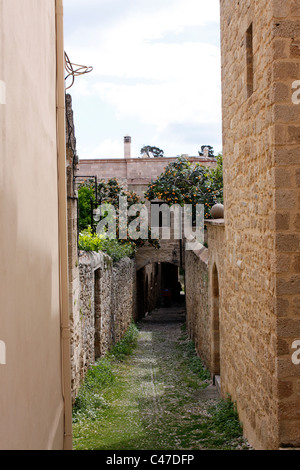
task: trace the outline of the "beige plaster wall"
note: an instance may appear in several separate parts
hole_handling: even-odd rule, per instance
[[[6,104],[0,104],[0,192],[1,196],[0,217],[0,338],[6,344],[6,365],[0,365],[0,449],[62,449],[64,432],[64,407],[62,389],[60,326],[60,307],[59,248],[56,121],[56,55],[55,0],[0,0],[0,80],[6,84]]]

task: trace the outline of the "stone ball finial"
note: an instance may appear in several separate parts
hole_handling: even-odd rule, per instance
[[[215,204],[211,209],[211,215],[213,218],[214,219],[223,219],[224,217],[224,205],[222,204]]]

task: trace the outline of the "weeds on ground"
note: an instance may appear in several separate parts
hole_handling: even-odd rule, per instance
[[[90,368],[75,405],[74,412],[74,433],[75,449],[124,450],[145,450],[149,449],[190,450],[196,449],[219,450],[250,450],[242,435],[242,427],[239,421],[236,406],[229,397],[225,400],[215,400],[200,404],[195,402],[195,389],[209,384],[211,380],[200,381],[198,374],[205,378],[210,378],[201,361],[196,354],[193,342],[185,336],[177,347],[184,355],[180,354],[177,373],[181,380],[172,383],[172,389],[160,397],[160,405],[164,411],[163,420],[158,422],[153,407],[153,399],[142,395],[136,398],[136,394],[140,384],[133,383],[130,374],[130,361],[126,362],[126,357],[132,353],[137,343],[138,326],[132,324],[124,337],[110,352],[107,356]],[[169,367],[177,366],[177,358],[175,353]]]
[[[111,350],[104,358],[97,360],[95,364],[90,367],[83,383],[76,398],[73,410],[73,423],[77,422],[84,418],[88,418],[92,420],[97,418],[103,409],[107,409],[110,405],[104,398],[102,393],[105,388],[115,382],[116,378],[113,365],[115,361],[122,361],[133,352],[137,344],[138,330],[135,324],[132,323],[123,337]]]
[[[219,433],[232,439],[238,438],[242,436],[243,432],[242,426],[239,420],[236,404],[232,402],[231,397],[228,395],[227,399],[223,399],[218,402],[215,406],[209,408],[208,412],[210,415],[210,420],[215,430]]]
[[[131,323],[131,324],[123,338],[115,345],[113,347],[108,355],[111,358],[120,361],[122,361],[132,354],[137,345],[137,341],[139,332],[138,328],[135,323]]]
[[[202,441],[202,443],[206,449],[235,450],[249,450],[251,449],[248,443],[243,436],[243,429],[239,419],[236,404],[232,402],[231,397],[228,395],[226,399],[219,400],[216,404],[209,407],[207,411],[208,413],[208,417],[204,425],[206,431],[206,436]]]
[[[187,331],[186,324],[183,324],[181,328],[182,332],[182,336],[178,339],[183,342],[180,346],[181,350],[182,350],[186,357],[186,362],[189,368],[193,373],[197,375],[199,379],[205,382],[210,380],[210,373],[205,367],[202,361],[198,356],[196,352],[195,343],[192,341],[188,341]]]
[[[197,375],[202,381],[210,380],[210,372],[205,368],[203,363],[202,361],[197,355],[194,342],[190,341],[191,342],[188,342],[186,346],[187,358],[188,365],[191,371]]]
[[[115,379],[114,373],[112,369],[112,365],[110,360],[104,358],[97,361],[94,365],[90,367],[83,383],[76,398],[73,410],[73,422],[79,421],[84,417],[92,419],[96,419],[100,410],[108,407],[109,405],[103,397],[101,393],[101,390],[108,385],[113,383]]]

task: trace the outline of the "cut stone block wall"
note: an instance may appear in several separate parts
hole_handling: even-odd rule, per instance
[[[223,263],[225,250],[224,245],[224,219],[207,221],[206,220],[208,248],[204,247],[197,251],[185,251],[185,277],[186,299],[187,330],[190,337],[194,342],[196,347],[197,352],[207,369],[209,369],[213,377],[221,374],[221,359],[226,357],[226,352],[222,350],[222,295]]]
[[[205,248],[199,252],[191,251],[185,251],[185,280],[186,302],[186,312],[187,330],[190,337],[194,342],[197,352],[207,368],[210,368],[211,357],[210,342],[210,314],[209,303],[208,280],[208,250]]]
[[[221,363],[221,382],[223,394],[229,393],[236,402],[245,433],[253,446],[259,449],[276,449],[280,447],[300,446],[300,421],[299,366],[292,363],[292,343],[300,338],[299,303],[300,282],[299,265],[300,236],[299,231],[300,196],[299,187],[300,149],[299,145],[300,107],[292,102],[294,80],[300,80],[299,52],[300,30],[300,17],[299,2],[292,0],[242,0],[237,3],[230,0],[221,0],[222,87],[223,91],[223,128],[225,231],[226,246],[221,284],[221,317],[224,359]]]
[[[142,191],[139,191],[140,187],[147,185],[152,179],[156,179],[165,169],[168,164],[176,161],[176,158],[149,158],[143,159],[139,158],[115,159],[79,160],[78,175],[88,176],[86,175],[97,176],[99,180],[103,179],[107,180],[111,178],[116,178],[121,183],[125,182],[131,190],[142,193]],[[188,157],[189,161],[193,164],[198,163],[205,166],[210,167],[216,166],[216,161],[214,158],[194,157]]]

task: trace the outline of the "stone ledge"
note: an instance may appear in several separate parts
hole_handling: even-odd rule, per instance
[[[203,249],[197,250],[193,250],[193,252],[201,261],[207,265],[208,265],[209,256],[209,252],[207,248],[205,247],[201,248]]]
[[[112,264],[112,260],[109,255],[106,254],[102,252],[92,252],[80,251],[79,256],[79,264],[82,265],[88,265],[94,270],[101,266],[104,260],[110,261]]]
[[[189,235],[185,240],[185,243],[194,243],[196,247],[194,248],[196,249],[184,250],[187,252],[191,252],[195,254],[201,261],[207,265],[208,265],[209,253],[208,248],[207,248],[196,240],[196,239],[193,235]]]
[[[218,226],[225,227],[225,220],[223,219],[207,219],[204,221],[205,225],[214,226]]]

